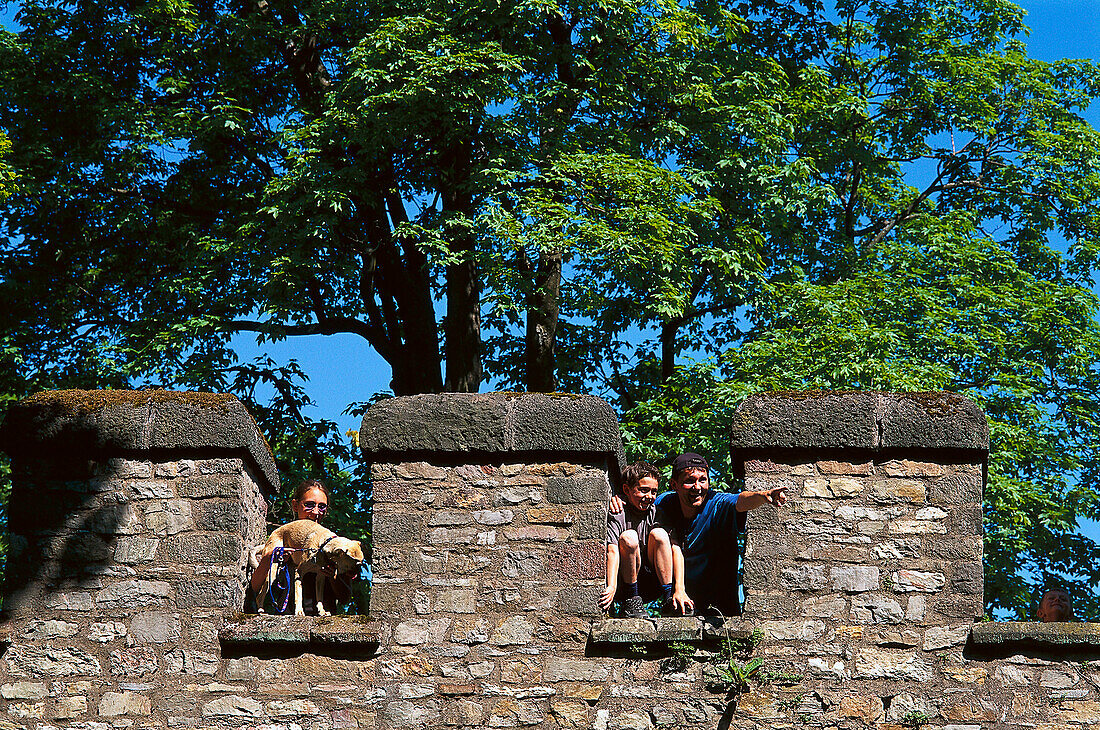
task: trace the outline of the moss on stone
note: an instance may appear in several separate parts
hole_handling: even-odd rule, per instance
[[[141,407],[151,403],[184,403],[210,409],[224,410],[237,400],[232,395],[203,392],[179,391],[170,391],[161,389],[139,390],[73,390],[43,391],[23,399],[22,404],[35,407],[60,407],[66,414],[77,415],[91,414],[112,406],[122,406]]]

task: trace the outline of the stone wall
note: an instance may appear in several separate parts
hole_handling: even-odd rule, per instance
[[[622,456],[617,424],[609,406],[596,398],[515,394],[424,396],[380,402],[365,416],[360,438],[373,475],[375,581],[371,618],[256,617],[237,614],[245,580],[243,550],[263,536],[263,493],[278,486],[269,453],[238,402],[223,397],[176,394],[50,394],[23,404],[10,414],[2,436],[19,472],[11,509],[13,540],[22,551],[7,579],[4,630],[9,646],[0,658],[0,728],[263,728],[267,730],[468,727],[593,728],[943,728],[947,730],[1081,727],[1100,720],[1100,638],[1092,625],[982,624],[980,498],[988,436],[983,415],[968,401],[951,397],[821,393],[760,396],[741,406],[732,436],[737,470],[750,488],[787,484],[789,505],[752,512],[745,565],[746,613],[742,619],[604,620],[593,603],[603,581],[603,513],[610,484],[617,482]]]

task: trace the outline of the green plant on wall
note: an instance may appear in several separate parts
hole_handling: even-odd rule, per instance
[[[920,728],[929,723],[931,719],[923,712],[914,710],[907,713],[899,720],[899,724],[908,728]]]

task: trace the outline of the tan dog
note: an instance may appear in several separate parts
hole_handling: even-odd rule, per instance
[[[272,555],[277,547],[286,550],[294,567],[294,595],[295,615],[303,615],[301,579],[307,574],[315,574],[318,615],[329,615],[322,602],[325,579],[341,574],[358,574],[364,557],[360,542],[340,537],[315,521],[304,519],[288,523],[276,529],[271,535],[264,546],[252,549],[252,563],[254,568],[258,566],[259,556],[266,552]],[[264,598],[275,580],[279,566],[273,558],[264,584],[263,591],[258,598],[258,612],[263,613]]]

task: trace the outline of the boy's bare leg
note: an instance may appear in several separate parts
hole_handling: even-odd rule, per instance
[[[624,583],[628,585],[637,583],[641,565],[641,553],[638,535],[635,530],[629,529],[622,532],[619,537],[620,571],[620,575]]]
[[[606,546],[606,569],[605,576],[606,588],[600,595],[597,602],[600,608],[605,611],[609,609],[613,601],[617,591],[619,566],[619,553],[618,546],[610,544]]]
[[[673,559],[671,542],[667,532],[662,528],[653,528],[649,533],[647,540],[647,552],[650,563],[654,568],[658,579],[661,585],[669,585],[673,583]]]
[[[638,593],[638,578],[641,566],[641,552],[638,535],[634,529],[626,530],[619,536],[620,574],[623,581],[626,596],[623,601],[623,611],[627,618],[647,618],[648,616],[641,598]]]

